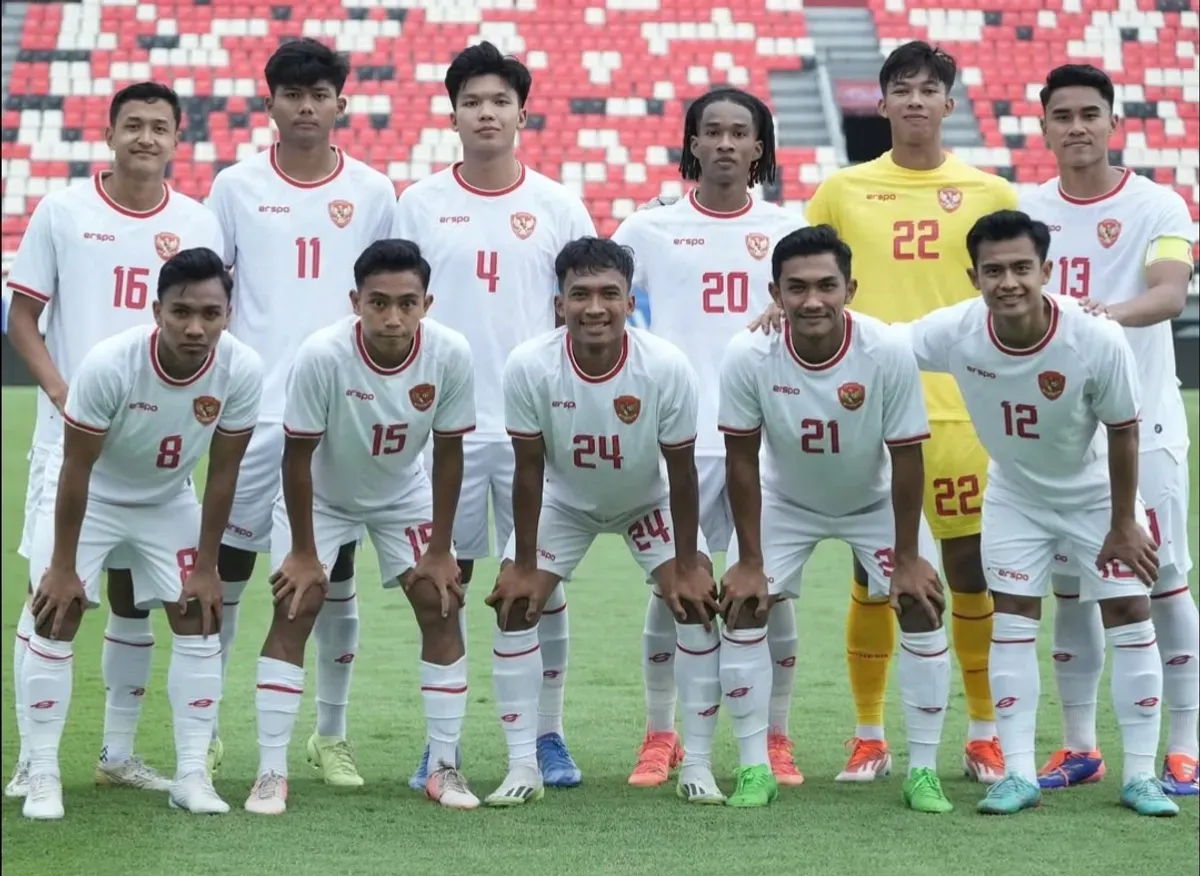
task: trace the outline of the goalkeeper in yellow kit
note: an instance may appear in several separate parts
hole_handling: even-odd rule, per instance
[[[941,125],[955,107],[950,92],[958,73],[953,58],[923,42],[909,42],[893,51],[881,68],[879,112],[890,122],[893,149],[876,160],[839,171],[822,184],[805,211],[810,225],[831,224],[853,250],[858,290],[852,308],[890,323],[909,322],[978,294],[968,278],[967,232],[981,215],[1017,207],[1017,193],[1006,180],[970,167],[942,150]],[[1004,776],[1004,764],[996,734],[987,672],[993,611],[983,575],[980,548],[981,503],[988,459],[977,438],[956,385],[949,375],[922,375],[933,439],[925,443],[926,515],[942,550],[943,569],[952,597],[952,638],[962,672],[970,720],[963,766],[967,774],[990,785]],[[849,761],[837,780],[865,782],[890,772],[891,760],[883,729],[883,710],[889,662],[896,643],[896,624],[888,603],[869,599],[865,572],[856,564],[847,633],[847,657],[858,722]]]

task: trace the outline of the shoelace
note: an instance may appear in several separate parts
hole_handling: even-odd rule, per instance
[[[55,784],[53,776],[45,774],[40,774],[32,777],[29,784],[28,793],[29,797],[35,799],[43,798],[51,796],[53,792]]]
[[[1020,778],[1012,774],[1004,776],[999,782],[992,785],[984,796],[991,796],[1000,797],[1010,793],[1016,793],[1022,785]]]
[[[444,785],[445,789],[463,793],[468,793],[468,788],[465,777],[457,770],[452,767],[444,766],[436,771],[435,775],[439,777],[439,781]]]
[[[739,794],[752,791],[756,791],[766,787],[768,783],[768,775],[765,771],[748,768],[740,768],[737,773],[737,786],[736,790]]]
[[[351,770],[355,768],[355,758],[348,741],[340,740],[330,747],[323,755],[334,762],[333,765],[337,770]]]
[[[29,765],[28,761],[22,761],[17,764],[12,779],[23,783],[28,781],[29,775]]]
[[[557,737],[545,737],[541,744],[544,749],[547,749],[547,753],[565,760],[569,755],[564,741]]]
[[[1165,799],[1166,795],[1163,789],[1161,782],[1155,777],[1148,777],[1134,781],[1132,790],[1140,796],[1151,799]]]
[[[275,773],[269,773],[260,777],[254,788],[255,795],[261,799],[265,799],[276,796],[278,794],[283,777]]]
[[[926,791],[938,794],[942,793],[939,779],[932,771],[924,770],[919,770],[914,773],[913,777],[915,780],[915,790]]]
[[[672,743],[664,739],[658,738],[654,738],[645,740],[639,752],[639,759],[644,760],[650,755],[669,758],[674,747]]]

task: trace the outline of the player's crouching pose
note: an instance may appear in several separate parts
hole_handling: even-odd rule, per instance
[[[342,546],[369,534],[378,555],[384,587],[401,586],[412,604],[422,636],[420,675],[432,764],[425,789],[429,798],[451,808],[475,808],[479,803],[454,765],[467,701],[467,668],[458,615],[462,598],[458,569],[451,547],[451,531],[463,474],[462,436],[475,428],[473,362],[465,337],[432,321],[421,322],[433,299],[427,292],[431,269],[415,244],[404,240],[382,240],[369,246],[354,263],[353,315],[310,336],[300,347],[288,381],[284,419],[283,506],[276,506],[272,537],[274,618],[256,668],[260,768],[245,807],[250,813],[279,814],[287,809],[287,749],[303,694],[305,646],[325,599],[328,576]],[[432,488],[420,462],[421,451],[433,434]]]
[[[130,328],[96,345],[83,359],[71,383],[63,416],[65,423],[61,466],[48,466],[45,495],[57,499],[44,505],[31,552],[32,569],[43,570],[33,603],[37,624],[21,674],[30,710],[31,779],[23,815],[37,819],[59,819],[64,815],[58,753],[71,696],[73,643],[85,607],[99,604],[99,574],[109,554],[120,548],[132,561],[135,603],[141,610],[162,603],[175,636],[167,683],[175,730],[177,773],[169,792],[169,805],[196,813],[225,813],[230,808],[215,793],[204,765],[214,710],[222,695],[219,638],[221,589],[216,557],[234,496],[238,468],[257,419],[263,379],[260,357],[226,332],[232,280],[216,252],[201,248],[182,251],[162,266],[153,308],[156,325]],[[202,507],[197,500],[189,478],[206,450],[210,457]]]
[[[630,289],[634,266],[632,252],[612,241],[587,236],[568,244],[556,258],[556,312],[566,325],[516,347],[505,365],[503,381],[507,429],[512,437],[516,462],[513,491],[514,532],[504,552],[504,564],[487,602],[497,613],[493,666],[494,693],[509,751],[509,773],[486,803],[508,807],[541,798],[544,784],[536,761],[537,705],[543,670],[536,623],[548,597],[579,563],[599,533],[621,533],[637,561],[680,620],[677,665],[686,753],[679,780],[679,795],[700,802],[723,802],[709,764],[720,696],[717,635],[712,624],[716,605],[711,565],[698,530],[698,485],[693,453],[697,422],[698,390],[695,375],[682,352],[665,341],[625,325],[634,305]]]
[[[907,326],[921,369],[952,374],[961,388],[971,419],[992,461],[983,505],[982,554],[995,609],[989,673],[1007,776],[990,788],[978,809],[987,814],[1011,814],[1038,805],[1041,798],[1034,756],[1040,687],[1036,645],[1042,599],[1048,595],[1058,540],[1070,546],[1081,571],[1080,599],[1098,602],[1107,640],[1112,647],[1112,694],[1124,744],[1122,804],[1144,815],[1175,815],[1179,807],[1165,795],[1154,773],[1159,731],[1163,677],[1147,591],[1157,577],[1157,556],[1137,494],[1139,390],[1135,357],[1118,322],[1089,315],[1076,300],[1041,293],[1051,271],[1049,227],[1016,211],[1003,211],[979,218],[967,237],[972,280],[983,297],[939,310]],[[1099,423],[1107,430],[1107,458]]]
[[[726,436],[727,481],[736,535],[729,552],[721,599],[726,618],[721,651],[721,678],[740,751],[738,795],[748,805],[765,805],[776,795],[776,783],[766,762],[771,669],[765,625],[770,602],[797,597],[803,569],[816,545],[828,537],[846,541],[867,573],[872,597],[890,598],[902,628],[899,676],[909,735],[910,763],[902,797],[914,811],[945,812],[950,810],[935,769],[949,689],[948,642],[942,619],[945,598],[935,569],[936,547],[923,514],[924,476],[922,442],[930,436],[919,372],[914,356],[883,322],[844,310],[854,294],[850,249],[827,224],[793,231],[778,242],[772,254],[772,295],[787,319],[782,334],[742,333],[729,345],[721,370],[719,426]],[[759,450],[765,439],[765,474],[760,477]]]

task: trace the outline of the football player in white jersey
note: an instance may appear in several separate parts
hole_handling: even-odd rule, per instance
[[[1080,599],[1098,604],[1112,656],[1113,706],[1124,741],[1122,804],[1143,815],[1171,816],[1178,812],[1154,774],[1161,718],[1162,668],[1150,611],[1149,589],[1157,578],[1158,556],[1138,495],[1139,389],[1136,360],[1122,329],[1113,321],[1090,315],[1078,301],[1041,292],[1051,271],[1049,227],[1018,211],[1001,211],[979,218],[967,237],[972,279],[982,296],[938,311],[907,325],[921,369],[953,375],[963,394],[970,417],[991,461],[982,512],[982,555],[996,609],[988,670],[1007,775],[991,787],[977,808],[987,814],[1013,814],[1041,803],[1035,757],[1036,723],[1040,689],[1036,644],[1043,597],[1047,596],[1060,541],[1079,561]]]
[[[425,790],[430,798],[450,808],[475,808],[479,803],[454,765],[467,701],[467,668],[458,615],[461,593],[450,536],[463,472],[462,436],[475,428],[473,368],[469,346],[461,335],[433,321],[421,322],[432,299],[426,292],[431,269],[414,243],[387,239],[368,246],[354,265],[356,289],[350,294],[355,314],[311,335],[300,348],[290,375],[284,420],[283,505],[276,507],[271,546],[275,616],[258,662],[257,689],[260,771],[244,808],[263,815],[285,812],[287,795],[287,749],[303,692],[305,643],[322,608],[327,577],[341,545],[369,533],[380,560],[384,587],[401,587],[412,604],[422,635],[421,684],[434,765]],[[423,469],[420,452],[432,435],[434,447],[432,482]]]
[[[634,280],[634,294],[648,296],[652,331],[683,350],[704,386],[718,386],[719,351],[770,303],[771,250],[782,236],[806,224],[800,215],[749,195],[747,188],[775,179],[775,134],[770,110],[759,98],[734,88],[717,88],[690,104],[685,117],[680,176],[698,183],[686,197],[660,209],[639,211],[624,219],[613,239],[633,249],[637,263]],[[676,696],[674,676],[675,624],[670,612],[653,594],[649,599],[643,635],[643,666],[647,712],[646,733],[629,784],[650,787],[663,784],[682,753],[674,727]],[[794,606],[781,601],[771,609],[768,631],[774,682],[771,703],[769,751],[772,769],[781,784],[798,785],[804,780],[794,764],[787,724],[795,669],[797,635]],[[717,394],[701,393],[696,451],[701,501],[701,527],[710,550],[726,550],[733,532],[725,486],[725,448],[717,428]]]
[[[1151,609],[1163,664],[1164,692],[1169,728],[1161,780],[1169,794],[1197,795],[1198,718],[1200,714],[1200,615],[1187,583],[1192,564],[1188,542],[1188,427],[1177,376],[1171,320],[1183,311],[1191,278],[1196,230],[1185,201],[1168,187],[1109,163],[1109,141],[1118,121],[1113,113],[1114,87],[1106,73],[1089,65],[1066,65],[1049,73],[1042,94],[1045,139],[1056,156],[1060,174],[1023,199],[1023,210],[1052,227],[1049,292],[1087,300],[1124,327],[1137,361],[1143,397],[1138,486],[1158,545],[1159,577],[1151,594]],[[1054,753],[1038,775],[1042,788],[1059,788],[1100,779],[1105,771],[1095,731],[1098,688],[1104,662],[1103,628],[1096,607],[1079,599],[1078,571],[1062,551],[1052,584],[1057,600],[1054,633],[1054,668],[1063,707],[1064,748]]]
[[[845,310],[857,287],[851,276],[851,251],[829,225],[794,230],[776,243],[771,256],[771,294],[787,318],[783,333],[738,333],[728,347],[720,367],[720,428],[727,442],[728,488],[736,532],[722,584],[722,608],[745,606],[737,617],[727,616],[720,655],[722,682],[740,751],[737,793],[727,802],[765,806],[777,795],[776,781],[768,765],[768,718],[773,695],[767,625],[768,605],[787,604],[798,595],[802,571],[816,544],[831,537],[847,542],[868,574],[873,598],[890,598],[901,628],[899,676],[911,751],[902,799],[917,812],[950,812],[937,772],[937,753],[949,695],[950,669],[947,635],[942,620],[945,596],[936,570],[937,548],[923,514],[924,474],[922,447],[930,432],[917,363],[906,343],[881,321]],[[764,469],[760,476],[760,450],[765,444]]]
[[[565,326],[525,342],[510,355],[503,374],[506,427],[512,437],[516,460],[513,488],[514,532],[506,545],[501,572],[486,602],[497,611],[493,664],[495,697],[509,753],[509,771],[503,783],[485,802],[510,807],[541,798],[544,786],[536,755],[538,694],[544,669],[536,625],[549,597],[582,559],[597,535],[607,532],[622,534],[636,561],[680,621],[678,668],[686,755],[679,777],[678,795],[693,802],[720,803],[724,800],[709,764],[720,699],[715,586],[699,523],[698,485],[693,450],[696,434],[698,394],[696,374],[681,351],[666,341],[625,324],[634,304],[630,289],[635,264],[629,250],[612,241],[589,237],[568,244],[555,261],[560,290],[554,304]]]
[[[174,634],[167,686],[173,715],[177,770],[168,792],[171,807],[211,815],[229,810],[214,790],[204,764],[213,714],[222,693],[218,631],[221,615],[221,585],[216,565],[220,540],[233,500],[238,467],[256,421],[263,380],[262,360],[251,350],[226,333],[232,280],[214,250],[198,248],[181,251],[161,267],[153,309],[155,324],[134,326],[96,344],[76,367],[63,410],[64,440],[57,459],[49,460],[30,561],[41,580],[31,602],[36,621],[20,676],[27,702],[38,704],[29,713],[30,779],[22,813],[28,818],[52,820],[64,817],[58,750],[72,694],[73,644],[85,608],[100,604],[99,572],[113,551],[123,550],[133,572],[134,602],[142,610],[162,604]],[[207,452],[208,473],[202,507],[190,482],[194,468]]]
[[[132,326],[152,323],[151,299],[161,265],[183,247],[219,247],[220,236],[213,216],[201,204],[169,188],[163,177],[176,148],[181,114],[178,96],[167,86],[145,81],[122,88],[110,101],[107,142],[113,153],[112,170],[48,195],[37,206],[22,240],[7,283],[13,293],[7,336],[41,389],[29,468],[24,528],[18,554],[29,558],[47,460],[57,452],[63,433],[60,415],[69,385],[83,356],[102,340]],[[133,755],[134,738],[151,668],[153,637],[149,613],[134,607],[132,580],[118,550],[110,560],[108,595],[110,614],[103,641],[102,671],[106,692],[103,749],[95,773],[96,783],[165,791],[169,782]],[[22,748],[5,796],[24,796],[27,782],[26,708],[22,688],[17,683],[14,696]],[[20,676],[34,622],[27,605],[18,620],[13,663],[14,679]],[[38,328],[45,316],[45,339]]]
[[[492,43],[484,42],[459,52],[446,71],[445,86],[453,108],[450,121],[461,139],[463,160],[406,188],[396,204],[392,236],[417,242],[432,268],[431,290],[439,301],[437,320],[463,334],[470,343],[476,367],[477,430],[465,441],[465,474],[453,535],[464,588],[470,583],[475,561],[489,556],[489,495],[492,501],[496,552],[501,551],[511,531],[512,449],[504,429],[501,377],[505,362],[515,346],[554,327],[555,257],[568,242],[596,231],[581,199],[562,185],[525,166],[515,156],[516,137],[526,122],[526,103],[532,83],[530,71],[517,59],[504,56]],[[579,785],[582,774],[566,748],[562,720],[568,644],[568,623],[564,588],[559,588],[548,602],[539,627],[545,677],[538,709],[538,758],[546,784],[559,788]],[[409,785],[416,790],[425,789],[429,755],[427,747]]]
[[[391,181],[329,142],[337,119],[346,109],[342,91],[349,69],[346,61],[318,41],[303,38],[283,44],[266,63],[267,107],[280,135],[277,144],[218,173],[209,202],[224,231],[226,263],[235,267],[235,302],[230,331],[261,354],[267,371],[261,420],[238,478],[238,493],[222,545],[221,572],[225,587],[225,620],[222,630],[223,666],[227,666],[236,629],[240,601],[258,554],[269,550],[273,507],[279,495],[286,379],[293,356],[305,337],[351,314],[346,292],[353,286],[353,263],[371,242],[388,237],[395,194]],[[326,602],[315,627],[317,727],[307,744],[307,757],[329,785],[351,787],[362,785],[346,735],[346,711],[358,638],[359,622],[354,576],[354,543],[347,543],[330,571]],[[223,750],[216,724],[209,759],[212,770],[219,766]]]

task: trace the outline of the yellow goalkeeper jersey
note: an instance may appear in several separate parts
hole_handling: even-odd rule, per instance
[[[1006,180],[971,167],[949,153],[938,169],[918,172],[897,166],[890,152],[873,161],[841,170],[822,183],[804,213],[810,225],[830,224],[853,251],[853,274],[860,284],[851,308],[887,322],[908,322],[978,294],[967,276],[970,261],[966,246],[967,233],[979,217],[1002,209],[1017,209],[1017,192]],[[940,422],[969,420],[961,395],[951,376],[928,374],[923,376],[929,419]]]

